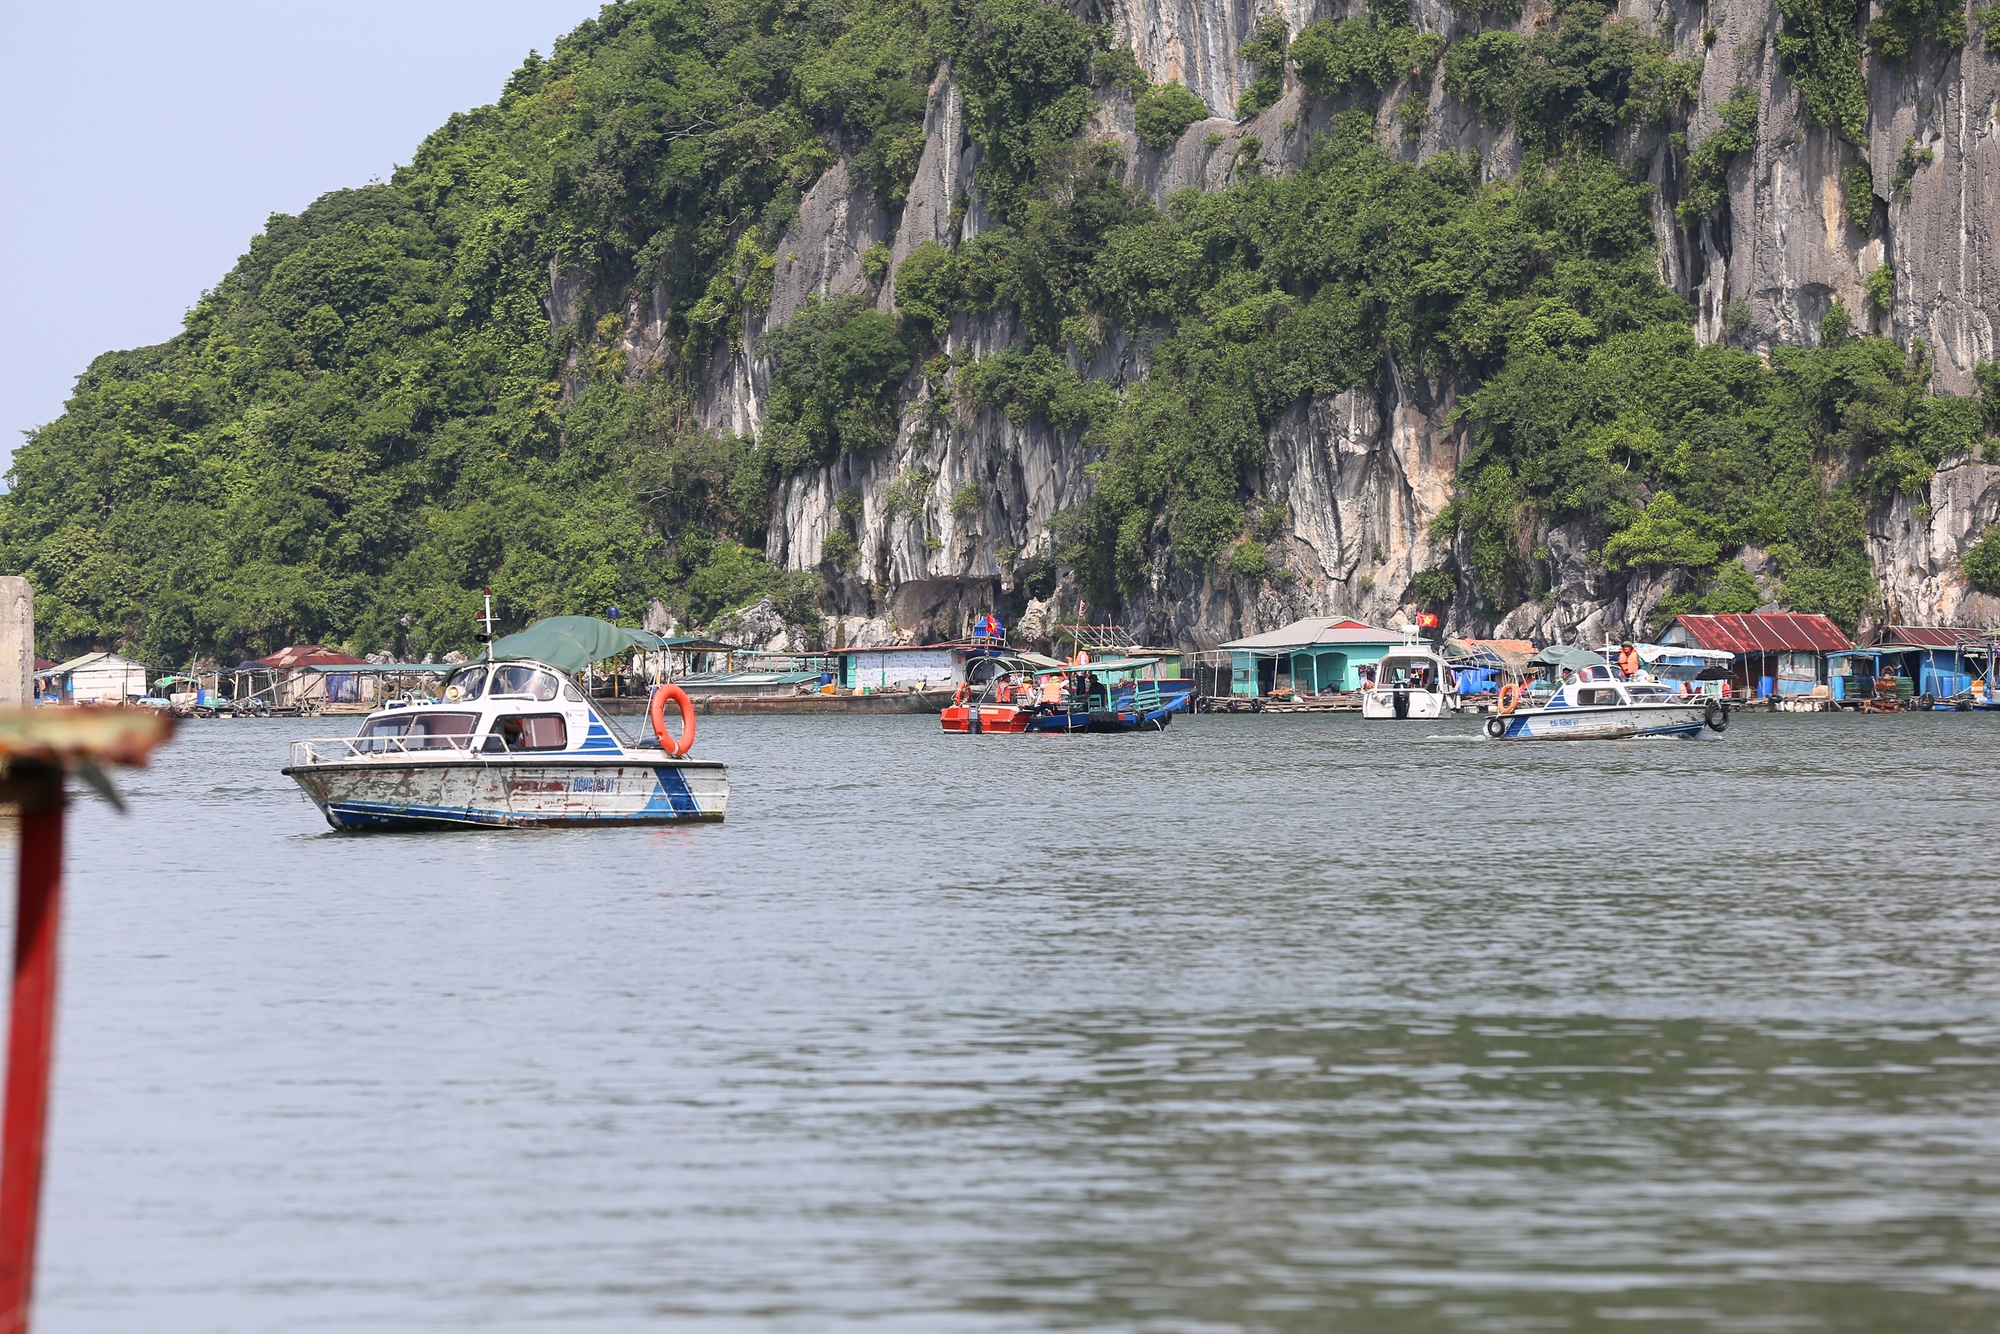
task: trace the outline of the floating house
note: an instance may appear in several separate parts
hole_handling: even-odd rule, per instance
[[[933,645],[836,649],[829,654],[837,663],[831,681],[843,689],[867,692],[953,688],[961,680],[984,681],[1000,668],[979,669],[976,664],[984,659],[1018,658],[1053,667],[1057,660],[1006,645],[1003,639],[992,636],[976,636],[970,639]],[[1179,652],[1167,650],[1171,662],[1162,659],[1161,676],[1179,678]],[[1140,656],[1136,650],[1122,650],[1114,654],[1093,651],[1092,656]]]
[[[990,646],[954,643],[932,645],[838,650],[834,655],[839,664],[835,684],[845,689],[876,691],[949,688],[964,678],[964,664],[968,657],[993,656],[997,650]]]
[[[121,703],[129,699],[144,697],[148,689],[149,670],[145,665],[108,651],[100,651],[83,655],[35,673],[38,697],[61,703]]]
[[[1257,697],[1288,689],[1307,696],[1350,692],[1360,687],[1361,668],[1375,665],[1390,650],[1410,642],[1408,636],[1346,618],[1307,618],[1273,631],[1224,643],[1217,654],[1203,656],[1216,659],[1227,654],[1227,690],[1222,689],[1222,661],[1206,662],[1206,671],[1215,673],[1207,694]]]
[[[1741,698],[1831,693],[1829,655],[1846,653],[1856,647],[1848,637],[1824,615],[1797,613],[1763,613],[1728,615],[1685,615],[1674,618],[1658,639],[1665,646],[1690,646],[1730,654],[1731,694]]]
[[[1994,660],[2000,653],[2000,630],[1913,626],[1887,626],[1874,644],[1830,655],[1832,697],[1849,703],[1873,697],[1877,680],[1885,674],[1899,679],[1899,692],[1903,697],[1922,696],[1943,700],[1990,693]]]
[[[692,673],[675,678],[674,682],[692,699],[749,698],[796,694],[805,689],[816,689],[824,682],[825,674],[816,671],[764,670],[743,670],[730,672],[710,672]]]
[[[1886,626],[1873,647],[1877,653],[1898,659],[1899,674],[1911,677],[1916,694],[1938,698],[1950,698],[1970,693],[1974,678],[1986,679],[1996,639],[2000,639],[2000,632],[1940,627]]]
[[[238,672],[253,676],[257,667],[270,673],[272,699],[275,707],[296,708],[334,704],[359,705],[373,703],[373,682],[357,672],[337,669],[367,667],[367,660],[314,644],[292,646],[239,666]]]

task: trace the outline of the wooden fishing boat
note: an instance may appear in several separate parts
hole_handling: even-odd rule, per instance
[[[1157,658],[1115,658],[1004,674],[977,687],[966,686],[940,714],[942,730],[957,733],[1057,733],[1163,731],[1175,713],[1186,709],[1189,696],[1161,690]]]

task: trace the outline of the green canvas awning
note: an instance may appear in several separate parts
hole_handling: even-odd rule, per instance
[[[1579,648],[1560,645],[1552,645],[1542,649],[1529,658],[1530,665],[1551,666],[1559,669],[1606,665],[1603,654]]]
[[[522,631],[495,640],[485,656],[494,659],[523,658],[541,662],[572,674],[583,670],[587,665],[631,650],[652,651],[662,647],[662,638],[647,631],[622,627],[599,618],[584,616],[559,616],[538,621]]]

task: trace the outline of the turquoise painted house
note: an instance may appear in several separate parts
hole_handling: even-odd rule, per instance
[[[1411,641],[1402,633],[1377,628],[1349,618],[1307,618],[1273,631],[1224,643],[1221,648],[1230,654],[1231,673],[1230,694],[1255,697],[1288,687],[1306,695],[1341,693],[1359,688],[1361,668],[1376,665],[1388,651]]]

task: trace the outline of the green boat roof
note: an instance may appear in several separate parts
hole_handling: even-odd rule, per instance
[[[647,631],[623,627],[592,616],[559,616],[538,621],[524,630],[493,641],[484,657],[488,659],[525,659],[549,665],[573,675],[592,663],[635,649],[649,652],[663,647],[661,638]]]
[[[1128,670],[1158,664],[1159,658],[1125,658],[1099,661],[1081,665],[1062,665],[1040,669],[1033,674],[1037,676],[1076,674],[1086,674],[1095,675]]]

